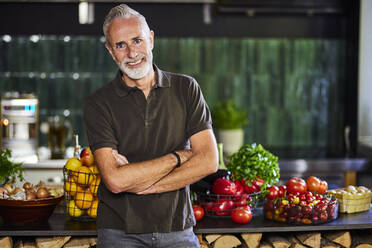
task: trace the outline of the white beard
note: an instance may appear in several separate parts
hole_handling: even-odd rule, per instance
[[[152,67],[152,55],[151,51],[147,57],[145,56],[147,55],[142,54],[133,59],[128,59],[130,58],[124,59],[121,63],[117,63],[121,71],[126,74],[129,78],[137,80],[142,78],[146,76],[151,69]],[[126,63],[130,62],[134,62],[139,60],[145,58],[145,62],[141,67],[132,69],[132,68],[127,67]]]

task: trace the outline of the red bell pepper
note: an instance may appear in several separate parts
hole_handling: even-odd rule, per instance
[[[217,178],[219,179],[216,179],[212,186],[212,191],[214,194],[227,195],[235,195],[237,190],[236,186],[234,182],[227,179],[221,178]]]

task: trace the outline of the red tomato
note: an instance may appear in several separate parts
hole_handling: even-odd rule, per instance
[[[318,192],[316,193],[323,194],[321,195],[325,194],[328,188],[328,183],[326,181],[322,181],[321,180],[320,185],[318,189]]]
[[[223,200],[219,201],[215,201],[212,208],[213,212],[218,216],[225,216],[229,214],[228,209],[229,209],[228,202],[226,201],[222,201]]]
[[[247,206],[247,201],[249,198],[249,196],[245,194],[244,194],[237,196],[234,200],[234,205],[235,209],[237,207],[243,207]]]
[[[203,204],[205,212],[209,213],[213,212],[213,208],[214,204],[213,202],[207,202]]]
[[[301,194],[305,193],[307,190],[307,186],[305,180],[301,179],[303,178],[296,177],[292,177],[287,181],[286,186],[288,192],[294,194],[298,193]]]
[[[204,216],[204,209],[199,205],[193,205],[193,211],[196,221],[197,221],[201,220]]]
[[[220,203],[226,202],[227,209],[231,209],[234,208],[234,204],[233,200],[229,199],[220,199]]]
[[[267,198],[272,200],[278,197],[279,197],[279,188],[277,186],[273,185],[267,188],[267,189],[269,192],[267,196],[266,196]]]
[[[244,188],[240,181],[239,180],[235,180],[234,182],[236,186],[236,193],[234,194],[239,195],[245,194],[244,193]]]
[[[260,191],[260,189],[256,187],[253,183],[250,182],[246,183],[245,179],[241,179],[240,181],[244,188],[244,192],[248,194],[258,192]]]
[[[252,212],[250,208],[251,207],[238,207],[233,210],[231,214],[231,218],[234,222],[239,223],[247,223],[251,221],[252,217]]]
[[[286,191],[286,185],[281,185],[277,188],[279,188],[279,197],[283,197],[281,198],[285,197],[287,189]]]
[[[320,181],[322,181],[318,178],[314,176],[310,176],[306,179],[307,189],[308,191],[313,192],[318,192],[319,187],[320,185]]]
[[[258,177],[254,180],[251,180],[251,182],[256,188],[260,190],[262,185],[266,182],[262,179],[263,178]]]

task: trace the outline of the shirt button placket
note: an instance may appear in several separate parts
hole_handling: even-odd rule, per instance
[[[152,236],[151,241],[152,239],[152,247],[157,247],[157,238],[155,233],[153,233]]]

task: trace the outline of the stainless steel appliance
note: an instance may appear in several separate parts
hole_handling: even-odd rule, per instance
[[[3,94],[1,101],[1,143],[2,149],[9,148],[12,152],[12,157],[16,162],[36,163],[38,160],[37,152],[38,144],[38,100],[36,96],[32,94],[19,94],[15,92],[8,93]]]

